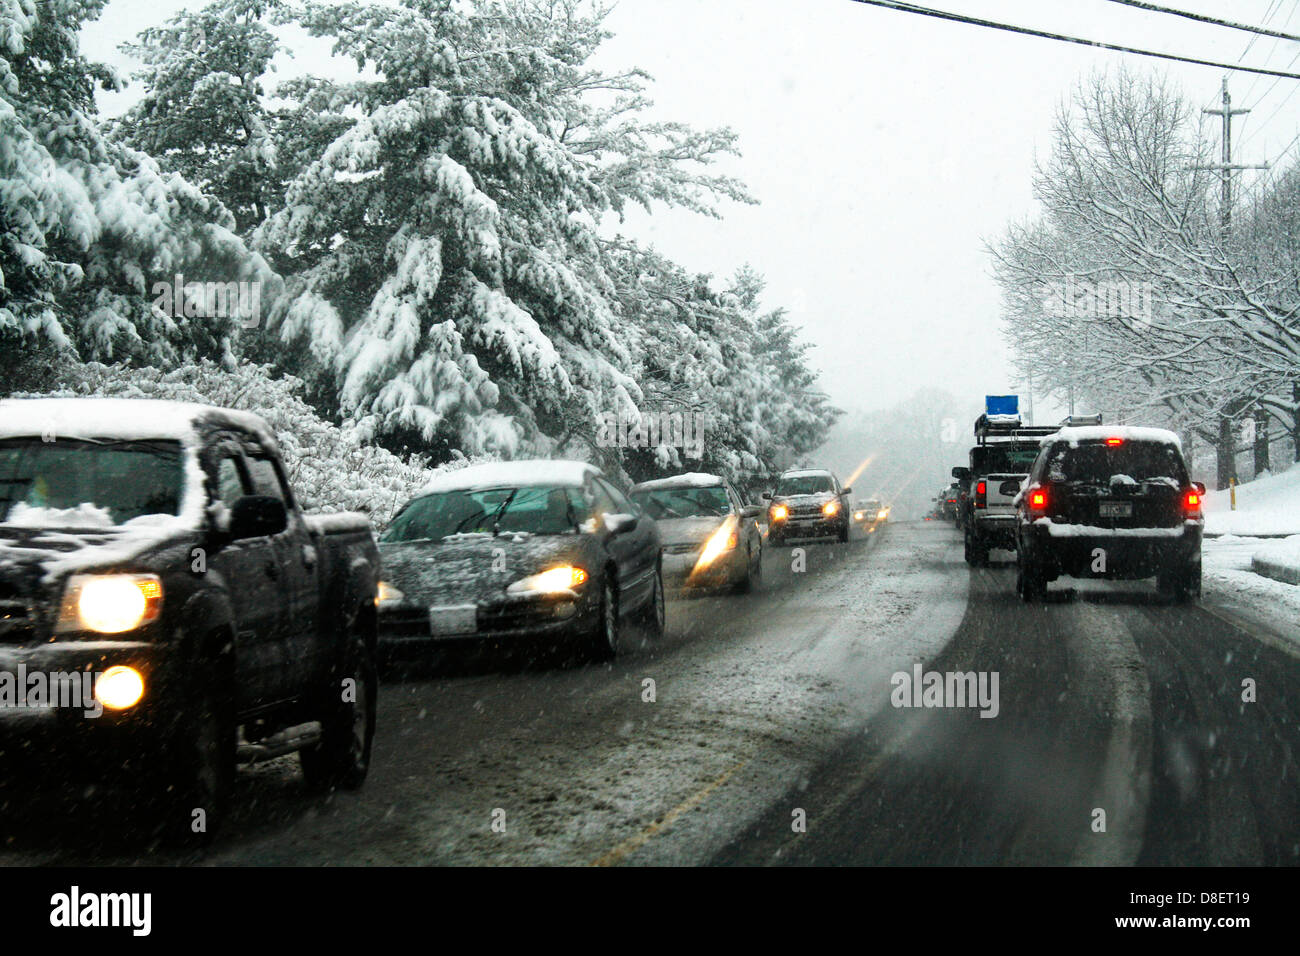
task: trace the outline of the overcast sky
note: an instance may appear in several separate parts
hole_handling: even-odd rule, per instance
[[[1129,68],[1167,72],[1195,102],[1217,107],[1223,71],[1015,35],[838,0],[621,0],[607,22],[615,36],[599,54],[603,66],[640,67],[653,74],[657,114],[701,126],[730,126],[738,132],[743,155],[725,167],[747,183],[762,203],[754,207],[729,205],[721,222],[675,211],[630,217],[621,229],[647,240],[692,270],[726,276],[747,262],[767,276],[766,306],[786,306],[815,347],[811,355],[834,402],[847,409],[884,407],[924,385],[939,385],[967,399],[1015,389],[998,322],[999,302],[983,243],[1032,211],[1031,182],[1034,160],[1049,149],[1053,113],[1080,78],[1095,70]],[[1300,72],[1300,45],[1097,0],[928,0],[927,6],[1091,39],[1212,60]],[[1234,106],[1254,109],[1234,123],[1234,161],[1279,163],[1299,153],[1300,107],[1296,81],[1237,73],[1229,80]],[[103,18],[85,29],[82,45],[89,56],[131,70],[117,45],[179,10],[203,5],[183,0],[110,0]],[[1165,5],[1300,34],[1300,0],[1162,0]],[[297,55],[279,66],[279,77],[305,72],[348,75],[348,65],[329,58],[327,46],[296,33],[289,36]],[[101,109],[114,115],[140,95],[135,88],[101,97]],[[1261,174],[1244,173],[1248,187]]]

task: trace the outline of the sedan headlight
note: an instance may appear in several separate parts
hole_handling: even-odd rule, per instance
[[[404,593],[392,585],[382,580],[378,582],[375,603],[377,607],[389,607],[401,603],[405,597]]]
[[[521,579],[508,586],[507,592],[513,594],[527,593],[540,594],[555,594],[573,590],[583,584],[588,578],[587,572],[579,567],[566,565],[550,569],[544,572]]]
[[[101,575],[74,575],[67,582],[55,633],[84,630],[102,633],[122,633],[156,620],[160,616],[163,598],[163,590],[159,576],[150,574],[105,574]]]
[[[696,563],[694,571],[698,572],[709,566],[722,554],[726,551],[733,550],[738,546],[738,524],[735,515],[729,515],[710,537],[706,543]]]

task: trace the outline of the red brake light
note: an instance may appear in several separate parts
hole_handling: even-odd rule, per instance
[[[1047,495],[1046,491],[1041,490],[1030,493],[1030,508],[1037,510],[1046,510],[1047,504]]]
[[[1192,510],[1200,509],[1201,501],[1201,497],[1198,491],[1193,490],[1187,492],[1185,500],[1187,509]]]
[[[976,491],[977,495],[986,495],[986,483],[983,481],[979,481],[977,484]]]
[[[1123,444],[1123,439],[1114,437],[1105,439],[1105,444],[1110,447],[1116,447]]]

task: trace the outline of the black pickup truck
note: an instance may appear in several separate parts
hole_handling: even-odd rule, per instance
[[[164,808],[151,818],[166,834],[201,841],[217,828],[238,764],[297,751],[305,778],[312,785],[358,787],[366,776],[374,728],[377,683],[374,666],[378,555],[367,517],[358,515],[303,516],[285,477],[275,437],[259,416],[224,409],[150,400],[86,398],[0,400],[0,762],[9,781],[64,777],[70,766],[93,765],[96,784],[128,787]],[[90,760],[51,762],[50,753],[64,748]]]

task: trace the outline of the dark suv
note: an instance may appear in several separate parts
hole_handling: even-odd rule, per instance
[[[1190,479],[1177,435],[1164,429],[1098,426],[1063,429],[1044,439],[1023,492],[1016,499],[1018,568],[1017,591],[1026,602],[1045,596],[1048,583],[1061,575],[1130,580],[1156,576],[1159,589],[1182,604],[1200,595],[1203,485]]]
[[[850,487],[842,487],[837,477],[830,471],[819,469],[786,471],[781,475],[773,492],[763,493],[762,498],[768,501],[769,545],[778,546],[790,539],[833,535],[843,542],[849,541],[851,524]]]

